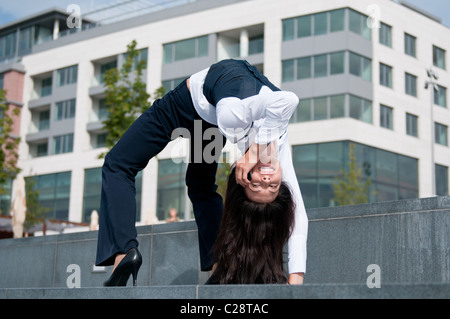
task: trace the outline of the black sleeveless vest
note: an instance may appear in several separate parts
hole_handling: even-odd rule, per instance
[[[230,97],[236,97],[240,99],[244,99],[258,94],[262,86],[264,85],[268,87],[273,91],[279,91],[281,90],[271,83],[256,67],[252,66],[245,60],[239,60],[230,59],[226,60],[223,60],[211,66],[205,79],[203,89],[203,93],[210,104],[216,106],[217,102],[223,98]]]

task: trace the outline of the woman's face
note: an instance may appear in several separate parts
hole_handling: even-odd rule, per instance
[[[251,179],[250,183],[245,188],[245,192],[249,200],[260,203],[268,203],[274,201],[278,194],[281,183],[282,170],[280,166],[278,161],[273,161],[269,164],[264,164],[259,161],[256,165],[251,172]]]

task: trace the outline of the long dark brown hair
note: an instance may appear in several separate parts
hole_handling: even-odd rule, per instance
[[[248,199],[242,186],[236,183],[234,166],[232,167],[228,180],[223,215],[217,240],[213,248],[213,253],[217,266],[212,277],[212,283],[223,284],[256,284],[287,283],[287,278],[283,268],[283,249],[292,231],[294,216],[294,203],[290,189],[285,183],[281,184],[278,195],[272,203],[257,203]]]

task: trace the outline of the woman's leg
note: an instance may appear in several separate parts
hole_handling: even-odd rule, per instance
[[[218,164],[218,160],[226,140],[220,133],[216,127],[202,120],[202,137],[191,135],[190,160],[186,174],[186,183],[189,197],[193,205],[193,209],[198,230],[199,248],[200,253],[201,269],[203,271],[211,270],[214,260],[211,251],[217,237],[223,210],[223,201],[221,196],[216,192],[217,188],[215,181]],[[217,130],[216,138],[221,141],[211,141],[203,138],[203,132],[208,129],[213,129]],[[214,150],[216,154],[205,154],[204,152],[209,153],[210,147],[205,152],[205,148],[210,142],[217,146]],[[202,142],[202,148],[197,147],[194,143],[199,143]],[[193,154],[201,150],[202,154]],[[193,130],[198,132],[201,130]]]
[[[170,142],[173,130],[183,124],[185,115],[194,117],[195,113],[185,81],[179,87],[165,95],[162,99],[158,100],[134,122],[119,141],[106,156],[102,170],[102,187],[101,204],[99,218],[99,228],[96,265],[108,266],[114,264],[116,254],[124,254],[133,248],[138,246],[135,224],[136,219],[135,180],[136,174],[146,166],[151,158],[156,155]]]

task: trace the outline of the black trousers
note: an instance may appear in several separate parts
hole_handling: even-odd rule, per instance
[[[136,174],[147,166],[149,160],[160,152],[174,137],[173,132],[189,131],[191,141],[191,160],[188,165],[186,175],[186,183],[188,190],[188,195],[193,205],[194,214],[198,229],[199,247],[202,271],[210,270],[214,262],[211,253],[212,247],[216,239],[222,215],[223,207],[222,197],[216,192],[215,178],[221,149],[227,140],[219,133],[213,136],[220,136],[221,142],[214,145],[221,145],[220,149],[215,149],[214,161],[205,159],[197,153],[203,150],[212,141],[203,139],[203,133],[207,130],[219,130],[216,126],[202,120],[195,110],[185,80],[179,86],[158,100],[135,121],[119,141],[106,156],[102,170],[102,183],[101,204],[99,216],[99,228],[96,265],[101,266],[113,265],[116,253],[125,253],[130,249],[138,246],[137,235],[135,224],[136,220],[135,181]],[[197,160],[192,159],[195,154]]]

